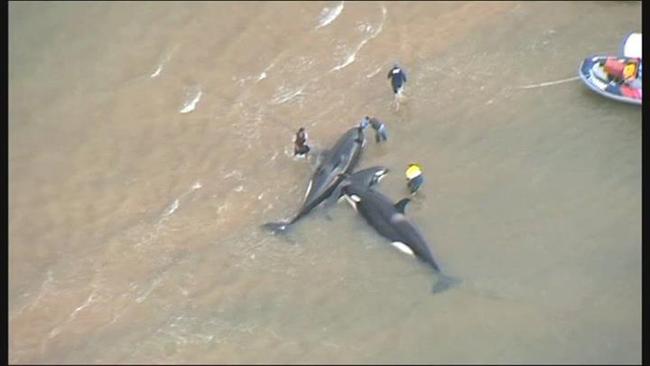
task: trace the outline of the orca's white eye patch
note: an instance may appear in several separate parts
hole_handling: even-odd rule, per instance
[[[350,197],[353,201],[357,203],[361,201],[361,198],[358,196],[353,194],[351,195],[350,196]]]

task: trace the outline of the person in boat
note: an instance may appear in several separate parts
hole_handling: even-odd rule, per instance
[[[642,89],[642,63],[640,58],[636,63],[636,70],[629,70],[627,79],[624,71],[624,76],[625,80],[624,83],[629,87],[633,89]]]
[[[310,151],[310,147],[306,144],[308,136],[304,128],[305,127],[301,127],[296,134],[294,140],[294,156],[304,157]]]
[[[391,80],[391,84],[393,91],[396,96],[401,94],[404,88],[405,84],[407,80],[406,75],[402,69],[400,68],[398,64],[394,64],[394,65],[389,71],[387,78]]]
[[[608,58],[604,63],[603,68],[606,73],[609,79],[617,83],[628,83],[633,79],[637,78],[639,62],[636,60],[623,60],[615,58]]]
[[[407,181],[407,186],[411,194],[415,194],[421,186],[424,180],[421,167],[415,163],[410,163],[405,173]]]

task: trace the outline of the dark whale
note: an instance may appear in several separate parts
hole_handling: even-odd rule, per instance
[[[329,207],[335,204],[343,195],[341,191],[341,188],[349,184],[359,184],[364,186],[371,187],[377,184],[388,174],[389,170],[388,168],[381,166],[373,166],[355,172],[351,174],[344,175],[344,179],[337,187],[327,200],[324,206]]]
[[[365,128],[357,126],[349,129],[340,137],[332,148],[323,152],[322,159],[312,176],[308,184],[303,203],[295,216],[289,221],[265,223],[263,227],[274,232],[282,232],[309,213],[313,209],[330,196],[341,182],[345,179],[346,175],[352,171],[358,162],[366,142],[364,130]]]
[[[418,258],[429,266],[437,274],[438,280],[432,289],[434,293],[440,292],[461,281],[446,275],[442,272],[441,268],[432,255],[429,245],[415,225],[404,215],[404,208],[411,199],[405,198],[394,204],[391,199],[376,190],[365,185],[357,184],[350,184],[342,187],[341,191],[348,201],[365,220],[380,234],[390,240],[395,247],[401,251]]]

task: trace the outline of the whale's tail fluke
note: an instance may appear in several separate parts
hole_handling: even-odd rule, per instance
[[[263,228],[269,230],[273,233],[275,234],[282,233],[286,233],[292,222],[288,222],[284,221],[286,222],[272,222],[266,223],[262,225]]]
[[[438,278],[432,289],[432,291],[434,294],[442,292],[456,285],[460,284],[462,280],[458,278],[452,277],[438,272],[437,278]]]

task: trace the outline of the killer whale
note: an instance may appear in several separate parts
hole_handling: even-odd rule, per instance
[[[361,216],[381,235],[390,240],[395,247],[405,253],[416,257],[428,265],[436,273],[438,280],[433,287],[432,292],[437,293],[447,289],[461,280],[449,276],[444,273],[432,254],[429,245],[417,227],[404,214],[405,207],[410,202],[410,198],[403,199],[394,204],[392,200],[380,192],[365,185],[352,183],[341,188],[342,194]]]
[[[261,225],[265,228],[270,230],[275,233],[284,231],[311,211],[332,194],[337,187],[354,168],[357,165],[366,142],[365,135],[365,127],[356,126],[347,130],[337,141],[332,148],[323,152],[321,161],[315,170],[308,184],[302,206],[291,220],[279,222],[271,222]]]

